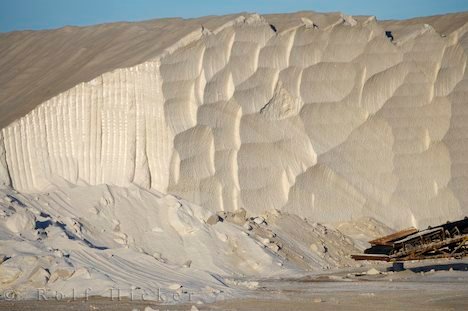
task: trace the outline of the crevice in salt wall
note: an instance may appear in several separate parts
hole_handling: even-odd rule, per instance
[[[2,130],[0,149],[0,184],[11,184],[20,191],[39,191],[60,177],[74,183],[127,185],[131,183],[178,195],[212,210],[236,210],[242,207],[255,214],[275,208],[320,221],[333,222],[363,216],[374,216],[392,226],[421,225],[459,217],[466,212],[468,167],[465,162],[468,131],[464,130],[467,92],[465,34],[444,38],[431,29],[408,34],[403,41],[392,43],[374,18],[356,21],[350,17],[342,18],[324,29],[305,23],[276,32],[260,15],[250,15],[235,20],[215,30],[204,29],[200,34],[191,36],[164,55],[133,67],[114,70],[58,95]]]
[[[6,154],[3,136],[1,132],[0,133],[0,186],[2,187],[11,185],[11,181],[7,164],[6,158]]]

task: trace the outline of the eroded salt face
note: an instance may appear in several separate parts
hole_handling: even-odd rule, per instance
[[[433,29],[409,27],[407,32],[399,31],[393,42],[387,38],[384,30],[375,19],[357,20],[345,15],[326,17],[316,15],[313,27],[297,18],[293,28],[271,27],[267,19],[255,17],[233,18],[216,28],[192,34],[163,49],[160,55],[138,65],[106,72],[88,82],[81,83],[41,104],[24,117],[3,128],[0,141],[0,184],[9,184],[21,191],[42,191],[58,178],[74,183],[128,185],[133,184],[179,195],[212,211],[245,209],[255,213],[273,209],[281,209],[303,216],[325,221],[342,221],[358,216],[373,216],[393,226],[422,225],[460,216],[468,194],[460,190],[462,179],[454,177],[468,175],[462,160],[468,151],[463,115],[466,56],[462,42],[464,28],[449,37],[442,37]]]
[[[45,77],[74,82],[65,91],[53,85],[53,95],[42,96],[40,105],[32,105],[25,94],[17,96],[26,100],[16,106],[6,99],[0,106],[16,107],[13,115],[29,113],[0,129],[0,222],[2,283],[28,291],[34,286],[85,290],[90,283],[99,284],[93,293],[99,294],[109,287],[130,287],[161,288],[182,292],[188,289],[204,289],[204,297],[217,294],[236,295],[222,283],[226,276],[289,276],[309,270],[350,266],[348,255],[362,250],[372,234],[384,235],[383,226],[374,220],[356,221],[363,216],[372,216],[391,227],[422,226],[464,216],[468,199],[464,178],[468,175],[465,159],[468,153],[466,48],[467,28],[450,26],[445,38],[439,35],[435,27],[385,23],[344,15],[311,13],[304,15],[265,16],[254,15],[206,18],[203,29],[187,20],[183,30],[159,34],[158,40],[137,41],[138,50],[124,52],[129,61],[104,49],[101,54],[117,61],[98,66],[90,60],[86,79],[71,77],[77,68],[59,66]],[[316,222],[340,223],[344,233]],[[172,28],[182,28],[183,21],[173,21]],[[13,81],[5,92],[17,91]],[[37,94],[37,88],[20,90]],[[396,29],[389,40],[388,29]],[[38,75],[37,86],[45,83]]]

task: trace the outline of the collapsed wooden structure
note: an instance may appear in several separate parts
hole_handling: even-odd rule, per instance
[[[402,261],[442,258],[461,258],[468,255],[468,216],[462,220],[451,222],[434,227],[430,227],[425,230],[419,230],[413,227],[396,232],[390,235],[386,236],[370,241],[371,247],[365,250],[363,254],[350,256],[356,260],[369,260],[393,262]]]

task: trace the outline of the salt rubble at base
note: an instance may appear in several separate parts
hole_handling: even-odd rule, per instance
[[[62,185],[50,188],[48,192],[36,194],[21,194],[9,188],[0,191],[0,253],[3,262],[0,266],[0,290],[13,289],[22,299],[37,297],[37,289],[46,289],[40,293],[54,296],[57,291],[65,297],[72,297],[74,289],[76,297],[82,297],[86,294],[110,296],[110,288],[121,289],[121,296],[129,296],[131,287],[136,298],[144,293],[146,299],[158,300],[160,293],[178,293],[183,298],[188,299],[188,293],[192,293],[192,299],[208,302],[216,299],[243,296],[247,295],[246,291],[256,288],[257,283],[247,279],[294,277],[312,271],[354,265],[347,255],[359,251],[351,238],[328,226],[312,223],[293,215],[270,211],[261,216],[248,216],[245,211],[214,213],[178,198],[133,186],[126,188],[105,185],[95,186]],[[215,215],[220,221],[208,223]],[[174,302],[169,297],[165,302]]]

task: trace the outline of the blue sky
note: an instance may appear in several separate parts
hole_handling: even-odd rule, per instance
[[[468,11],[468,0],[391,0],[385,1],[375,0],[263,0],[155,0],[0,0],[0,32],[29,29],[45,29],[56,28],[68,25],[74,25],[78,26],[117,21],[134,21],[165,17],[182,17],[187,18],[208,15],[219,15],[238,12],[250,12],[267,13],[290,12],[305,10],[310,10],[322,12],[341,11],[353,15],[375,15],[379,19],[399,19],[452,12]]]

